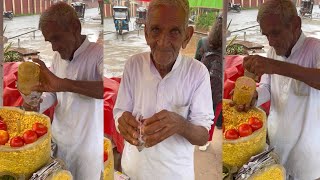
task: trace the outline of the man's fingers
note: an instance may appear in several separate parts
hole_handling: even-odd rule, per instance
[[[134,128],[138,128],[139,126],[139,122],[134,118],[129,118],[128,120],[127,118],[127,123]]]
[[[143,124],[146,126],[147,126],[161,120],[166,118],[168,111],[164,110],[161,111],[155,114],[151,117],[145,120]]]
[[[129,132],[126,130],[126,128],[119,124],[119,127],[118,127],[121,134],[127,142],[128,142],[133,145],[137,146],[138,144],[138,140],[130,136]]]
[[[151,147],[161,142],[166,139],[172,135],[170,132],[169,128],[166,127],[157,132],[151,135],[147,135],[143,137],[143,138],[145,142],[145,146],[147,147]]]
[[[127,124],[133,127],[134,128],[138,128],[139,124],[137,120],[132,115],[130,112],[124,112],[122,116],[121,118],[120,116],[121,120],[123,117],[123,122],[124,120],[126,125]]]
[[[128,124],[127,123],[125,119],[119,119],[119,126],[122,126],[130,136],[134,138],[138,138],[138,133],[136,129],[136,128],[133,127]]]
[[[151,117],[144,120],[143,123],[144,126],[147,126],[156,122],[160,120],[158,119],[155,115]]]
[[[246,112],[250,110],[251,107],[250,104],[246,104],[244,107],[244,111]]]
[[[32,58],[32,61],[39,64],[41,68],[42,67],[46,67],[45,63],[41,60],[38,58]]]
[[[231,107],[235,106],[236,105],[234,101],[230,101],[229,104]]]
[[[155,132],[160,130],[166,126],[166,124],[164,120],[158,120],[160,121],[155,121],[154,123],[146,125],[142,127],[142,131],[143,135],[146,135],[155,133]]]
[[[237,105],[236,108],[236,110],[240,112],[244,111],[244,105]]]

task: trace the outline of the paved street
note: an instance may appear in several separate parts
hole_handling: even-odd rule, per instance
[[[229,28],[229,31],[234,31],[243,29],[249,27],[253,26],[258,25],[256,18],[258,12],[259,11],[255,9],[253,10],[244,10],[239,13],[229,12],[228,15],[228,23],[232,20],[231,24]],[[302,29],[304,33],[308,36],[319,38],[320,38],[320,10],[318,6],[314,6],[313,11],[313,15],[312,19],[308,18],[302,18]],[[246,40],[249,41],[261,44],[265,46],[265,51],[266,51],[271,47],[269,47],[267,39],[260,32],[260,28],[261,27],[257,26],[256,27],[233,33],[231,33],[231,36],[227,38],[230,39],[235,36],[238,35],[238,39],[240,40],[244,40],[244,31],[246,34]]]

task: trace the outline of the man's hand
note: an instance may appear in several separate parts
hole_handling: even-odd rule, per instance
[[[241,105],[235,104],[235,103],[232,99],[233,98],[233,94],[234,90],[233,89],[230,93],[231,97],[231,101],[232,100],[229,104],[231,106],[235,106],[236,110],[240,112],[244,112],[242,111],[246,112],[250,110],[251,108],[255,107],[256,102],[258,97],[258,93],[255,89],[254,95],[253,93],[253,97],[250,104],[239,104]]]
[[[121,134],[124,138],[125,140],[131,144],[136,146],[139,144],[138,141],[139,134],[138,129],[139,124],[136,120],[134,116],[132,116],[132,113],[128,112],[124,112],[120,118],[118,120],[119,123],[118,128]]]
[[[269,59],[258,55],[250,55],[252,56],[248,56],[243,59],[243,67],[250,72],[255,74],[255,75],[259,77],[263,75],[264,74],[274,74],[276,69],[277,69],[277,64],[276,60]]]
[[[39,59],[35,58],[33,58],[32,61],[39,64],[40,66],[40,84],[32,88],[33,91],[44,92],[57,92],[61,91],[61,86],[63,82],[63,79],[60,78],[53,74],[46,66],[44,62]]]
[[[42,103],[43,99],[40,99],[39,103],[37,107],[32,106],[28,104],[24,101],[23,100],[22,106],[25,111],[32,111],[39,112],[40,108],[40,103]]]
[[[179,134],[183,132],[186,126],[186,122],[183,117],[178,114],[166,110],[162,110],[151,117],[147,119],[143,122],[143,126],[142,130],[143,138],[146,147],[151,147],[157,144],[171,136],[175,134]]]

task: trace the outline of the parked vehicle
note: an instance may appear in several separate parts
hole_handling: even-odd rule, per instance
[[[124,29],[125,30],[129,31],[129,25],[130,19],[128,9],[128,7],[124,6],[114,6],[113,9],[113,18],[116,30],[121,36]]]
[[[12,11],[4,11],[3,13],[3,17],[7,18],[11,20],[12,20],[14,15]]]
[[[75,10],[77,14],[78,17],[80,18],[84,18],[85,12],[85,10],[86,4],[82,2],[75,2],[71,3],[71,5]]]
[[[229,2],[228,7],[228,11],[233,11],[240,12],[241,10],[241,5],[240,4],[236,4]]]
[[[137,15],[135,23],[136,21],[136,27],[139,28],[143,25],[145,25],[146,19],[147,9],[143,7],[139,7],[137,10]]]
[[[299,9],[300,16],[305,17],[310,17],[310,18],[312,17],[312,13],[314,2],[314,0],[302,0],[300,4],[300,11]]]

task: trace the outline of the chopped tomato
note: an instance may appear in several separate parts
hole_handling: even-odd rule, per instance
[[[37,136],[40,137],[47,133],[48,129],[46,126],[41,123],[35,123],[34,125],[33,123],[32,130],[36,132]]]
[[[250,117],[248,122],[250,126],[251,126],[253,131],[255,131],[259,129],[263,126],[263,123],[259,118],[255,117]]]
[[[0,145],[4,145],[8,142],[9,138],[9,136],[8,132],[4,130],[0,130]]]
[[[108,154],[105,150],[104,153],[104,162],[108,160]]]
[[[248,124],[241,124],[238,128],[239,133],[240,137],[243,137],[248,136],[252,134],[252,129],[250,125]]]
[[[23,137],[25,143],[28,144],[35,142],[37,139],[38,138],[36,132],[32,130],[26,130],[28,131],[24,132]]]
[[[22,147],[24,145],[24,141],[22,137],[18,136],[13,137],[10,141],[10,146],[13,147]]]
[[[226,131],[225,134],[225,138],[228,139],[238,139],[239,138],[239,134],[237,130],[235,129],[230,129]]]
[[[7,126],[5,122],[0,120],[0,130],[8,131],[7,130]]]

